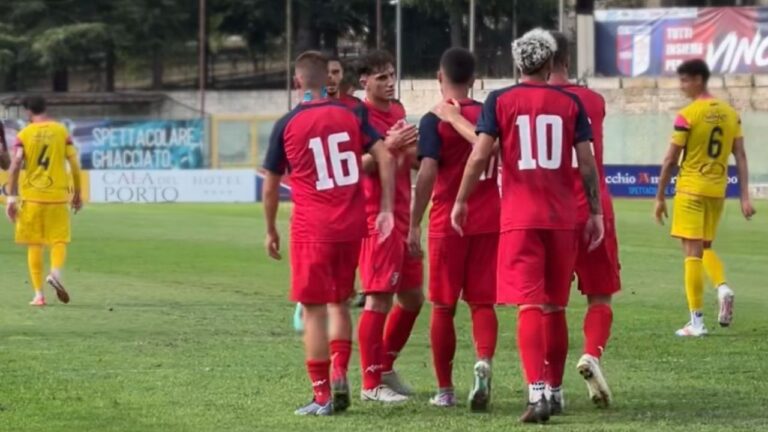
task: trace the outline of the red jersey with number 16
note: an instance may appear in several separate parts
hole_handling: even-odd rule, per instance
[[[526,82],[492,92],[486,100],[477,127],[477,131],[500,139],[502,166],[502,187],[501,232],[524,229],[575,229],[577,225],[577,205],[573,190],[573,148],[576,143],[591,140],[592,132],[585,110],[577,97],[558,88],[544,83]]]
[[[394,213],[395,221],[395,229],[399,230],[403,235],[407,235],[410,223],[411,177],[411,162],[405,153],[397,152],[395,156],[398,165],[396,176]],[[363,116],[381,136],[386,136],[387,131],[393,127],[399,120],[404,120],[406,115],[404,107],[398,101],[391,101],[389,110],[381,110],[366,100]],[[363,183],[366,199],[366,206],[369,235],[376,235],[375,221],[380,209],[381,189],[378,173],[363,176]]]
[[[287,170],[291,173],[292,198],[294,205],[291,223],[291,242],[342,242],[360,240],[365,236],[365,199],[360,181],[361,171],[361,155],[380,137],[363,119],[341,104],[327,99],[300,104],[276,123],[272,132],[264,164],[266,170],[281,175]]]

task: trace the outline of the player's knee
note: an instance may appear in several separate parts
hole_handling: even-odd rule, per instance
[[[590,306],[604,304],[609,305],[611,304],[612,296],[608,295],[590,295],[587,297],[588,305]]]
[[[368,310],[381,313],[388,313],[392,306],[393,298],[391,294],[374,293],[366,295],[365,309]]]
[[[341,319],[350,319],[350,313],[348,304],[346,303],[336,303],[328,304],[327,308],[329,316],[334,318]]]
[[[703,244],[703,249],[706,250],[711,249],[712,247],[712,241],[704,241]]]
[[[415,289],[413,290],[409,290],[403,291],[397,294],[398,300],[399,305],[403,308],[407,310],[414,311],[418,311],[421,307],[424,302],[424,296],[423,292],[419,289]]]
[[[683,240],[683,246],[684,252],[687,257],[696,257],[700,258],[703,256],[704,242],[700,240],[689,240],[685,239],[687,240]]]
[[[309,305],[303,304],[304,311],[303,313],[305,325],[309,325],[313,324],[320,323],[324,324],[327,320],[328,316],[328,307],[324,304],[319,304]]]

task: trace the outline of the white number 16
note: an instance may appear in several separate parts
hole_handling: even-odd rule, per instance
[[[359,181],[359,170],[356,156],[354,151],[340,151],[339,144],[350,141],[350,138],[347,132],[340,132],[327,136],[329,158],[331,162],[332,179],[329,173],[322,139],[318,136],[309,140],[309,147],[313,153],[318,178],[316,184],[316,190],[326,190],[331,189],[337,186],[345,186],[355,184]],[[343,168],[346,163],[346,170]]]

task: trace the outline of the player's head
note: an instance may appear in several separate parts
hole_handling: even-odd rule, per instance
[[[23,102],[23,106],[27,113],[30,119],[35,116],[43,115],[46,111],[47,107],[46,100],[42,96],[36,95],[31,95],[24,98]]]
[[[370,52],[363,58],[359,68],[360,82],[366,92],[366,96],[371,100],[389,100],[394,98],[395,88],[395,63],[393,58],[388,52],[381,50],[375,50]]]
[[[438,74],[438,79],[442,85],[460,86],[468,88],[471,87],[474,81],[475,67],[475,58],[471,52],[463,48],[454,47],[447,50],[443,53],[440,62],[440,68]]]
[[[556,51],[553,56],[553,70],[555,71],[567,73],[570,66],[570,52],[569,41],[565,34],[559,31],[550,31],[550,33],[554,39],[557,46]]]
[[[327,92],[330,97],[336,98],[340,96],[340,85],[344,77],[344,68],[342,62],[337,56],[329,56],[328,63],[328,73]]]
[[[355,90],[359,88],[359,81],[356,68],[353,65],[345,64],[343,76],[339,85],[339,91],[340,95],[351,95]]]
[[[679,78],[681,91],[690,98],[695,98],[707,91],[707,84],[711,74],[709,67],[705,61],[701,59],[693,59],[684,62],[678,67],[677,72]]]
[[[537,78],[543,80],[547,79],[552,69],[552,62],[554,55],[557,50],[557,43],[551,34],[547,31],[540,28],[536,28],[528,32],[512,43],[512,54],[515,61],[522,74],[531,78]]]
[[[328,79],[328,59],[321,53],[317,51],[305,51],[296,58],[295,65],[295,76],[296,86],[300,89],[305,91],[309,90],[320,91],[326,86]]]

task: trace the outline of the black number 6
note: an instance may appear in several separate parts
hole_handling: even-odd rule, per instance
[[[713,128],[710,136],[708,147],[708,154],[711,158],[715,159],[719,157],[722,151],[722,141],[721,141],[723,133],[722,129],[718,126]]]

